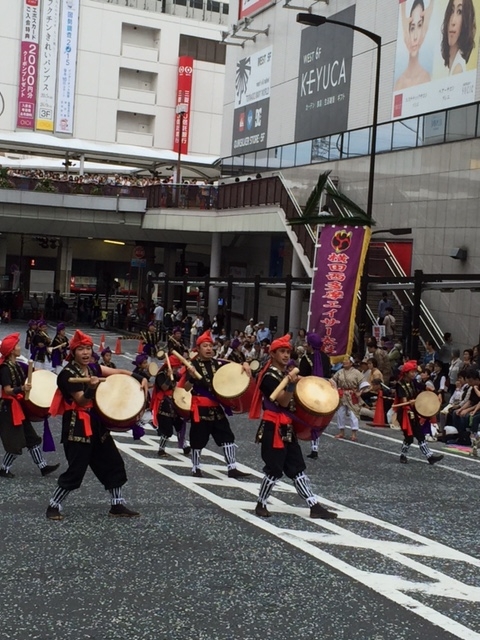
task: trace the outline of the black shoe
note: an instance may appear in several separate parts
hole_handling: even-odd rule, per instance
[[[337,513],[329,511],[317,503],[310,508],[310,518],[330,520],[335,519],[339,516]]]
[[[4,469],[0,469],[0,477],[12,479],[16,476],[8,470],[8,471]]]
[[[57,464],[53,465],[48,465],[42,468],[41,471],[42,476],[46,476],[58,469],[60,465],[58,462]]]
[[[271,517],[272,514],[268,511],[266,507],[259,502],[258,501],[255,510],[255,514],[259,517],[266,518]]]
[[[438,462],[444,458],[444,455],[442,454],[434,454],[428,458],[428,461],[430,465],[434,465],[437,461]]]
[[[316,451],[311,451],[311,453],[306,456],[307,458],[314,459],[318,459],[318,452]]]
[[[58,521],[63,520],[64,516],[61,514],[60,509],[59,507],[48,506],[46,512],[46,518],[50,520],[53,520]]]
[[[137,517],[140,515],[139,513],[129,509],[123,504],[118,504],[116,505],[112,505],[108,515],[112,517],[124,517],[126,518]]]
[[[236,469],[232,469],[228,470],[228,477],[230,478],[239,479],[247,477],[248,477],[252,474],[242,472],[239,470],[235,468]]]
[[[189,456],[191,452],[191,447],[189,446],[185,446],[187,447],[183,447],[183,453],[185,456]]]
[[[400,463],[405,464],[409,463],[408,462],[407,456],[403,454],[401,454],[399,459]]]
[[[196,477],[201,478],[203,477],[203,475],[200,469],[196,469],[196,470],[191,472],[192,477]]]
[[[168,457],[168,455],[164,449],[159,449],[157,453],[157,456],[161,458]]]

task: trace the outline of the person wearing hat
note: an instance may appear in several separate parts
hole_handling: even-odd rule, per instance
[[[28,327],[26,331],[25,348],[26,349],[30,351],[31,354],[32,352],[33,345],[32,343],[37,327],[37,320],[33,319],[31,319],[28,323]]]
[[[115,370],[95,364],[91,370],[90,365],[93,348],[93,339],[78,329],[70,341],[69,362],[58,375],[57,382],[58,388],[55,394],[50,410],[51,415],[62,415],[62,442],[68,465],[67,470],[58,477],[58,485],[50,500],[46,513],[47,520],[62,520],[62,504],[71,491],[80,488],[88,466],[110,494],[111,507],[108,516],[117,517],[132,517],[140,515],[125,506],[122,489],[127,480],[124,462],[109,431],[97,412],[92,411],[96,390],[100,382],[98,375],[92,375],[92,371],[104,377],[116,374],[132,375],[141,383],[145,393],[148,388],[147,381],[127,370]],[[70,378],[85,378],[85,382],[70,382]]]
[[[426,442],[422,427],[419,420],[419,416],[415,409],[415,402],[418,392],[414,382],[418,372],[418,365],[416,360],[410,360],[402,365],[400,377],[396,385],[395,403],[397,412],[397,418],[403,432],[404,436],[400,457],[400,462],[406,464],[408,460],[407,456],[409,449],[415,438],[423,455],[425,455],[430,465],[432,465],[444,458],[443,454],[433,453]]]
[[[228,477],[238,479],[246,477],[251,474],[244,473],[237,469],[235,450],[235,438],[224,410],[214,392],[212,385],[214,374],[223,365],[214,358],[213,339],[209,329],[197,338],[196,345],[198,356],[192,360],[188,369],[189,374],[185,386],[187,390],[192,390],[192,416],[190,434],[190,438],[192,461],[192,475],[196,477],[202,477],[202,472],[200,466],[202,449],[206,446],[211,436],[217,445],[222,448],[228,469]],[[249,364],[244,363],[243,366],[248,375],[251,375]],[[195,373],[201,374],[201,379],[195,378]]]
[[[66,336],[66,325],[62,322],[57,325],[56,334],[52,342],[51,346],[48,350],[51,354],[51,362],[52,368],[58,374],[62,368],[68,354],[68,339]]]
[[[42,476],[46,476],[58,468],[60,464],[48,465],[43,456],[40,446],[42,439],[35,431],[30,421],[25,414],[25,393],[31,389],[31,385],[26,380],[26,374],[16,360],[21,354],[20,334],[16,333],[6,336],[2,341],[0,347],[1,360],[0,373],[0,379],[2,403],[0,409],[0,437],[5,450],[5,454],[0,469],[0,478],[15,478],[10,469],[15,459],[22,454],[22,449],[27,448],[34,462],[40,469]]]
[[[311,518],[332,519],[336,518],[337,514],[329,511],[320,505],[312,491],[309,478],[305,473],[306,466],[299,443],[292,425],[294,406],[293,394],[298,375],[292,371],[287,373],[286,369],[289,361],[292,348],[289,334],[273,341],[270,347],[269,360],[258,376],[256,388],[249,415],[250,419],[258,419],[263,404],[263,415],[257,434],[256,441],[261,443],[261,454],[264,465],[264,476],[262,480],[255,510],[257,516],[266,518],[272,516],[267,507],[267,501],[276,483],[284,474],[291,479],[297,492],[309,505]],[[288,376],[288,386],[279,394],[273,403],[269,397],[286,376]]]
[[[261,344],[263,341],[267,340],[269,345],[270,344],[272,340],[272,336],[271,332],[269,328],[265,327],[265,323],[261,320],[258,324],[258,329],[256,335],[256,341]]]
[[[143,348],[143,353],[150,357],[155,357],[158,350],[158,346],[161,341],[161,337],[160,332],[156,330],[156,325],[153,321],[149,323],[146,331],[141,331],[140,334],[142,339],[144,343]]]
[[[309,332],[306,337],[305,351],[299,361],[299,375],[303,377],[314,375],[328,379],[331,379],[331,365],[329,357],[322,351],[322,341],[320,337],[317,333]],[[311,459],[318,459],[318,454],[319,436],[317,430],[312,430],[311,450],[307,457]]]
[[[249,322],[246,326],[244,330],[244,334],[248,337],[255,336],[255,328],[254,319],[250,318]]]
[[[173,351],[177,351],[181,355],[186,355],[187,351],[182,339],[182,334],[183,332],[181,326],[175,326],[172,331],[172,334],[168,337],[167,344],[167,348],[169,356]]]
[[[50,354],[48,352],[48,348],[51,344],[51,339],[47,331],[47,324],[45,320],[40,319],[37,324],[37,329],[33,337],[32,342],[33,349],[32,350],[32,358],[34,362],[35,369],[43,369],[50,370],[51,368],[50,362],[51,358]]]
[[[103,349],[101,353],[102,361],[100,362],[101,366],[104,366],[109,368],[116,369],[117,368],[115,364],[112,360],[112,352],[110,348],[106,347],[107,348]]]
[[[169,363],[165,361],[157,374],[155,380],[150,407],[152,412],[152,421],[159,437],[159,442],[158,457],[167,457],[165,449],[169,438],[173,436],[174,428],[177,433],[178,446],[183,449],[183,453],[188,456],[191,452],[191,448],[185,440],[186,422],[176,411],[173,401],[173,392],[180,378],[179,373],[182,366],[181,362],[175,355],[169,356]]]
[[[149,366],[148,360],[148,356],[144,353],[137,355],[135,359],[132,363],[134,366],[133,374],[148,381],[150,380],[150,374],[148,366]]]
[[[342,368],[333,375],[333,380],[339,390],[340,402],[336,415],[339,432],[335,437],[337,439],[343,439],[345,435],[345,427],[348,419],[351,427],[351,441],[357,441],[357,434],[359,427],[359,421],[360,405],[359,401],[360,395],[359,385],[363,380],[363,374],[353,367],[354,359],[346,355],[342,362]]]
[[[228,356],[228,360],[240,364],[246,363],[246,358],[242,350],[242,344],[240,338],[234,338],[232,341],[230,346],[231,348],[230,352]]]

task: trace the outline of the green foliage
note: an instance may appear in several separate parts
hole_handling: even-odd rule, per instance
[[[15,184],[9,179],[8,172],[8,168],[4,167],[0,167],[0,189],[15,189]]]
[[[53,182],[48,178],[44,178],[38,182],[34,189],[34,191],[38,192],[51,193],[56,193],[57,189]]]

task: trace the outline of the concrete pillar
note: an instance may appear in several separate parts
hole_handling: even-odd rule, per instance
[[[80,157],[79,175],[82,176],[83,176],[85,172],[84,173],[85,156],[83,153]]]
[[[302,312],[303,290],[292,290],[291,296],[290,317],[289,326],[285,329],[292,331],[295,339],[299,329],[306,326],[306,318],[302,318]],[[291,274],[293,278],[305,277],[302,264],[295,249],[293,249],[292,253]]]
[[[212,233],[211,246],[210,269],[210,278],[216,278],[220,276],[221,260],[222,237],[220,233],[216,232]],[[212,319],[217,314],[218,308],[218,294],[219,290],[218,287],[214,287],[210,286],[208,304],[208,313]]]
[[[55,276],[55,281],[54,288],[60,290],[60,295],[69,294],[70,292],[70,280],[72,273],[72,264],[73,252],[71,247],[69,238],[62,238],[62,240],[57,253],[57,266]]]
[[[1,234],[0,239],[0,276],[6,275],[7,270],[7,237]]]

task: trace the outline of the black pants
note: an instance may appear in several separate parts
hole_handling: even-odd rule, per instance
[[[190,444],[193,449],[203,449],[208,443],[210,436],[213,438],[218,447],[224,444],[232,443],[235,441],[235,437],[231,429],[227,418],[225,417],[221,419],[210,421],[204,420],[200,420],[200,422],[194,422],[192,419],[190,433]]]
[[[404,440],[405,444],[413,444],[414,438],[417,440],[418,444],[422,444],[425,440],[425,435],[423,432],[422,428],[417,419],[411,421],[411,426],[413,434],[411,435],[406,435],[404,432]]]
[[[86,472],[89,466],[100,482],[107,490],[123,486],[127,482],[127,478],[124,463],[112,437],[109,433],[103,434],[95,424],[90,443],[76,442],[65,439],[63,443],[66,458],[69,465],[66,471],[59,476],[58,484],[62,489],[73,490],[78,489],[81,485]]]
[[[159,436],[163,436],[169,439],[173,434],[174,428],[177,433],[182,429],[183,425],[183,419],[179,416],[171,417],[158,414],[158,425],[157,432]]]
[[[23,447],[30,449],[42,443],[42,438],[36,432],[29,419],[25,419],[20,426],[14,426],[10,407],[5,400],[0,410],[0,436],[5,452],[15,455],[21,455]]]
[[[261,453],[262,459],[265,464],[263,470],[265,474],[280,479],[283,474],[292,479],[305,470],[306,468],[301,448],[295,435],[292,442],[284,442],[284,448],[274,448],[273,445],[275,426],[273,423],[265,421],[263,424],[263,432],[261,444]]]

